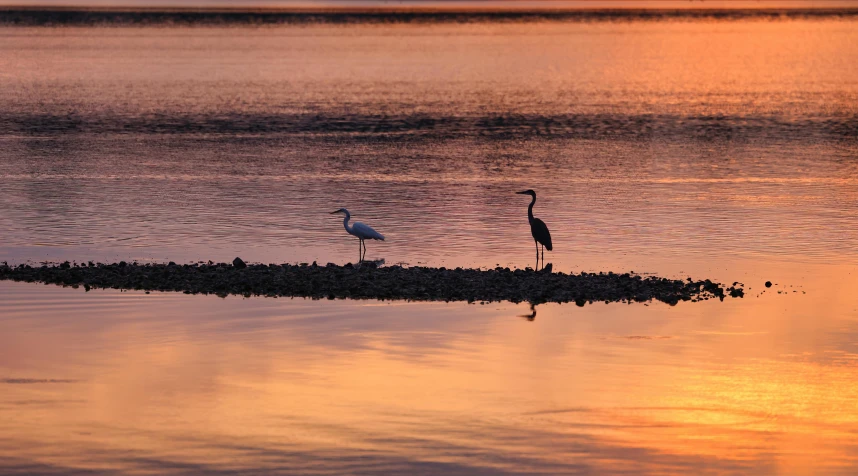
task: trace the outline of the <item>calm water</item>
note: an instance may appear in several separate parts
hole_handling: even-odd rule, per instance
[[[0,28],[0,261],[110,260],[312,262],[353,262],[357,245],[329,212],[343,206],[389,238],[368,244],[368,257],[394,263],[485,267],[534,265],[526,215],[528,199],[513,192],[533,187],[540,195],[534,212],[550,226],[556,249],[545,257],[559,271],[633,271],[746,283],[746,299],[678,305],[539,306],[532,322],[528,306],[249,299],[79,290],[3,282],[0,291],[0,473],[268,473],[329,474],[710,473],[852,474],[858,465],[858,297],[858,21],[845,19],[744,20],[277,26]]]

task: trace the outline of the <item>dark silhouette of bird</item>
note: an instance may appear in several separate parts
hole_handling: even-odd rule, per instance
[[[529,321],[534,321],[536,316],[537,312],[535,308],[535,304],[531,302],[530,307],[531,313],[529,314],[519,315],[519,317],[525,318]]]
[[[517,194],[531,195],[532,200],[528,208],[528,218],[531,229],[531,233],[534,239],[536,248],[537,262],[536,269],[539,270],[540,245],[543,245],[542,256],[543,267],[544,265],[544,248],[552,252],[552,243],[550,233],[545,223],[541,220],[533,216],[533,207],[536,201],[536,193],[532,190],[517,192]]]

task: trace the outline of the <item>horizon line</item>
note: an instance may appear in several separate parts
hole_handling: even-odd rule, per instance
[[[68,12],[175,13],[315,13],[319,14],[332,13],[456,13],[460,14],[515,13],[527,14],[623,12],[658,13],[687,13],[734,14],[760,12],[773,13],[777,12],[819,14],[828,12],[835,13],[858,12],[858,5],[830,7],[794,7],[772,6],[722,8],[714,7],[676,8],[652,7],[601,7],[551,8],[505,8],[489,7],[481,8],[469,6],[438,8],[440,7],[329,7],[237,6],[160,6],[54,5],[32,5],[0,4],[0,12]]]
[[[482,12],[551,12],[602,11],[759,11],[828,11],[858,9],[858,0],[639,0],[316,0],[251,0],[238,3],[234,0],[39,0],[0,0],[0,11],[97,11],[186,12],[190,11],[211,12],[389,12]]]

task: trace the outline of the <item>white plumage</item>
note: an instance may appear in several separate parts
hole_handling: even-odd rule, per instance
[[[352,229],[350,230],[346,228],[349,233],[362,239],[371,239],[384,241],[385,237],[373,229],[369,226],[360,222],[356,222],[352,225]]]
[[[358,222],[353,223],[350,227],[349,223],[350,217],[350,213],[346,208],[341,208],[331,213],[332,214],[344,213],[344,217],[343,224],[346,231],[359,239],[359,250],[360,256],[359,260],[362,262],[365,256],[366,248],[364,240],[371,239],[384,241],[385,237],[366,224]]]

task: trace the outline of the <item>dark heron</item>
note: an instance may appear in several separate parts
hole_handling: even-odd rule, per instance
[[[533,207],[536,201],[536,193],[532,190],[521,191],[516,194],[523,194],[532,196],[532,200],[528,208],[528,218],[530,225],[532,235],[535,241],[536,248],[537,262],[536,269],[539,270],[540,245],[544,246],[542,254],[543,267],[544,265],[544,249],[552,250],[552,243],[550,233],[547,227],[543,221],[533,216]]]
[[[536,316],[537,312],[535,308],[535,304],[531,302],[530,306],[531,314],[519,315],[519,317],[525,318],[529,321],[534,321]]]

